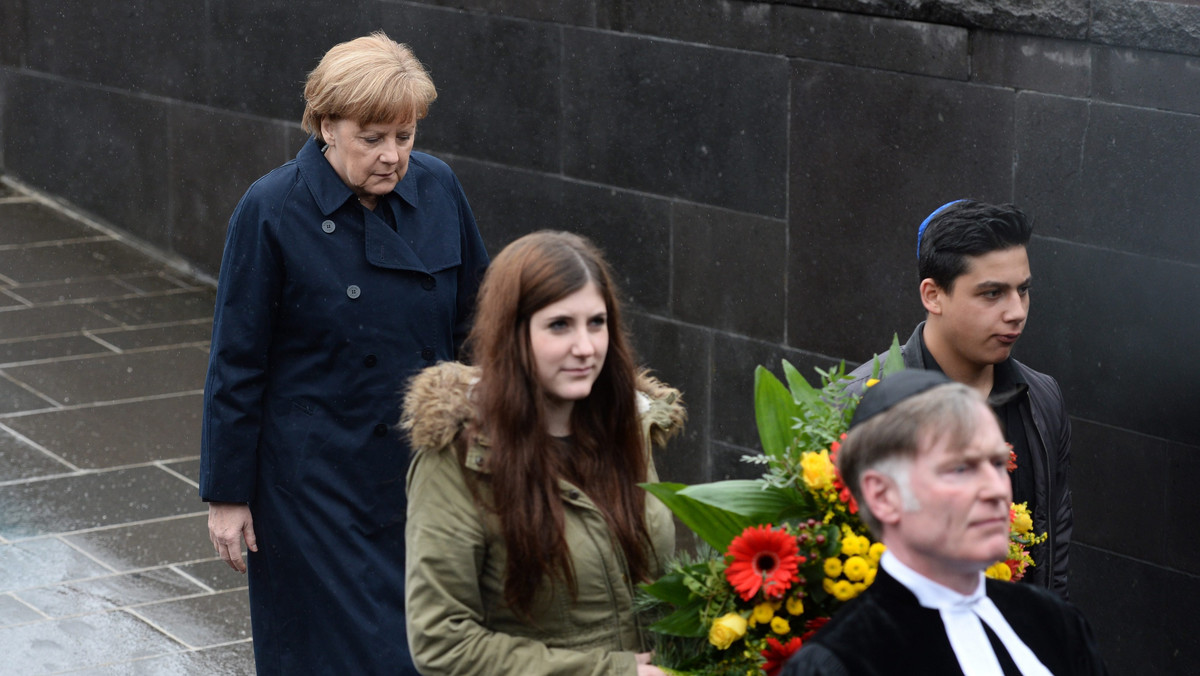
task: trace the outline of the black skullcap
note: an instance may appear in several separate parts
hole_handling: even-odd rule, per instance
[[[850,429],[878,414],[882,413],[904,400],[937,386],[953,382],[941,372],[917,369],[906,369],[887,376],[874,385],[866,389],[851,419]]]

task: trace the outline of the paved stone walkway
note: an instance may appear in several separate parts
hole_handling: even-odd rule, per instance
[[[252,674],[253,664],[245,579],[216,559],[206,533],[206,509],[197,497],[199,422],[214,290],[98,229],[0,183],[0,675]]]

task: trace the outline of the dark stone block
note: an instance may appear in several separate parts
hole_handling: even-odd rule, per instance
[[[1166,565],[1200,577],[1200,538],[1196,538],[1195,518],[1200,512],[1200,490],[1196,490],[1200,482],[1200,447],[1159,442],[1166,450],[1165,471],[1159,466],[1160,477],[1165,483],[1166,508],[1162,520],[1166,534]]]
[[[688,422],[682,435],[656,456],[661,480],[691,484],[709,481],[711,398],[709,377],[712,361],[712,332],[704,328],[679,323],[637,312],[625,314],[641,364],[651,369],[654,376],[680,390],[688,413]]]
[[[1200,306],[1200,287],[1195,282],[1194,266],[1060,241],[1035,239],[1030,252],[1035,278],[1031,318],[1016,354],[1021,360],[1056,377],[1062,386],[1068,410],[1073,416],[1185,444],[1200,445],[1200,427],[1196,421],[1195,399],[1186,395],[1200,380],[1200,363],[1191,358],[1200,335],[1200,318],[1194,310]]]
[[[1200,114],[1200,57],[1124,48],[1095,47],[1094,98],[1138,107]],[[1196,9],[1197,20],[1200,20],[1200,8]]]
[[[787,140],[787,61],[782,58],[566,28],[563,98],[565,107],[563,172],[568,176],[773,217],[784,217],[786,208]]]
[[[621,291],[638,309],[665,315],[669,304],[670,209],[668,201],[640,194],[564,180],[558,177],[502,168],[449,157],[466,190],[486,244],[493,255],[514,239],[530,232],[543,229],[572,231],[589,238],[603,250],[613,270]]]
[[[1004,90],[939,79],[799,62],[794,69],[789,202],[788,344],[860,361],[886,349],[894,332],[904,339],[923,315],[917,294],[916,231],[923,218],[950,199],[969,197],[996,202],[1009,202],[1012,190],[1013,94]]]
[[[1189,0],[1091,0],[1092,10],[1090,38],[1097,42],[1187,54],[1200,55],[1200,6]]]
[[[347,0],[332,8],[326,0],[264,0],[253,2],[238,0],[212,0],[207,3],[209,15],[205,89],[208,103],[219,108],[299,122],[304,109],[303,88],[308,74],[332,46],[380,29],[378,0]],[[393,39],[403,42],[402,37],[393,35]]]
[[[547,2],[543,0],[418,0],[407,4],[422,4],[472,12],[563,24],[604,28],[610,28],[615,15],[620,11],[609,6],[621,3],[613,3],[608,0],[558,0],[554,2]]]
[[[672,208],[672,315],[681,320],[772,342],[783,342],[786,314],[786,289],[782,282],[786,277],[788,247],[787,222],[687,204],[675,204]]]
[[[413,4],[383,4],[382,25],[411,46],[417,56],[430,70],[440,95],[428,118],[420,123],[417,144],[441,152],[468,155],[478,159],[548,171],[559,170],[562,40],[558,26],[421,7]]]
[[[89,237],[102,236],[99,232],[39,202],[30,201],[0,204],[0,218],[5,226],[0,232],[0,245],[26,245]]]
[[[1093,48],[1088,43],[987,31],[978,31],[971,34],[971,79],[982,83],[1063,95],[1085,97],[1090,93],[1093,68]]]
[[[1027,0],[933,0],[917,2],[895,2],[891,0],[779,0],[786,4],[840,10],[857,13],[896,17],[938,23],[1076,39],[1084,39],[1088,36],[1090,0],[1041,0],[1033,4]]]
[[[1195,176],[1200,174],[1200,135],[1196,134],[1195,116],[1121,106],[1098,104],[1029,94],[1021,96],[1018,105],[1017,197],[1020,204],[1036,218],[1036,232],[1081,243],[1192,264],[1200,258],[1200,230],[1190,225],[1195,222]]]
[[[169,227],[172,250],[207,273],[215,276],[219,269],[229,217],[247,188],[257,179],[295,156],[296,150],[292,147],[289,127],[282,123],[176,104],[169,108],[170,205]],[[214,152],[214,148],[223,148],[224,152]]]
[[[1070,581],[1072,602],[1079,607],[1091,625],[1110,674],[1152,673],[1157,674],[1190,674],[1200,672],[1200,644],[1194,631],[1194,610],[1200,599],[1200,585],[1194,577],[1086,546],[1072,547]]]
[[[39,189],[68,198],[71,203],[163,248],[168,248],[167,227],[168,162],[166,153],[168,130],[164,105],[160,102],[66,82],[33,77],[19,77],[10,83],[5,119],[5,162],[17,176]]]
[[[26,25],[27,19],[26,0],[8,0],[0,4],[0,65],[22,66],[26,52],[28,31]]]
[[[1167,528],[1145,528],[1147,515],[1167,515],[1168,491],[1163,489],[1169,442],[1078,419],[1073,420],[1070,481],[1075,518],[1072,542],[1074,552],[1076,543],[1164,565],[1168,536]],[[1112,499],[1116,495],[1138,495],[1137,508],[1131,510],[1128,501]],[[1200,481],[1200,473],[1192,473],[1191,481]],[[1130,533],[1139,533],[1132,539]]]
[[[762,451],[758,448],[749,448],[713,441],[711,449],[712,481],[718,481],[740,479],[760,479],[764,473],[763,468],[757,465],[745,462],[742,458],[748,455],[756,455]]]
[[[760,453],[761,449],[754,410],[754,382],[756,366],[762,365],[785,382],[781,360],[786,359],[814,386],[819,385],[820,379],[814,368],[829,369],[837,363],[826,357],[724,333],[715,333],[714,338],[711,384],[712,400],[711,440],[751,449],[753,453]],[[714,478],[718,475],[714,464]]]
[[[196,101],[204,92],[196,86],[205,76],[206,5],[202,3],[163,3],[150,0],[131,0],[118,6],[62,0],[40,0],[28,6],[28,67],[67,78],[116,88]]]

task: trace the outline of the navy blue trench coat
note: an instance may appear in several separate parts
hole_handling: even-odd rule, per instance
[[[386,199],[397,220],[397,230],[360,205],[311,138],[293,160],[263,177],[248,190],[231,217],[218,285],[210,361],[204,397],[200,494],[205,501],[249,503],[260,549],[247,559],[253,634],[258,674],[415,674],[408,654],[404,617],[405,478],[410,456],[406,441],[395,430],[403,387],[412,374],[439,361],[454,359],[468,329],[477,289],[488,258],[462,187],[448,166],[427,154],[412,152],[406,176]]]

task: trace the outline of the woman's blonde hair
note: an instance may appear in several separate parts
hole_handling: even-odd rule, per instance
[[[325,54],[318,65],[308,76],[304,92],[306,106],[302,120],[302,130],[317,136],[324,119],[351,119],[362,125],[399,121],[407,123],[425,118],[437,93],[429,74],[407,46],[395,42],[382,32],[375,33],[336,45]]]

